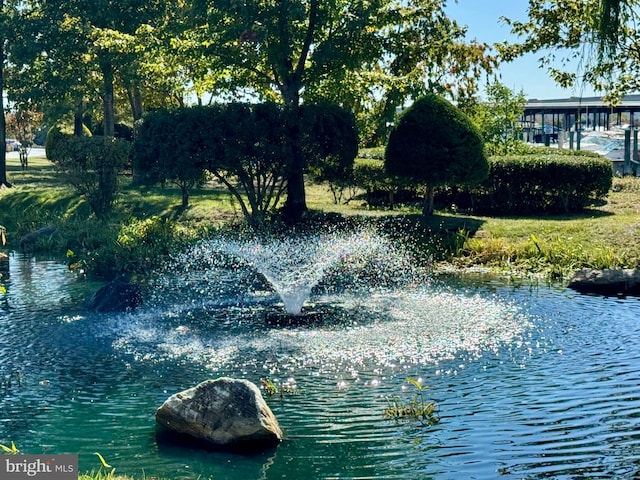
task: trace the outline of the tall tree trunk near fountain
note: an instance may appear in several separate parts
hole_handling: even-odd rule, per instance
[[[289,137],[292,153],[291,162],[288,168],[287,183],[287,196],[283,213],[285,221],[290,224],[298,223],[307,209],[305,188],[304,181],[304,173],[305,161],[301,146],[301,135],[299,123],[299,106],[297,102],[290,104],[291,111],[289,117]]]
[[[422,213],[425,217],[433,215],[434,211],[434,199],[435,187],[432,185],[427,185],[423,205]]]
[[[114,74],[113,67],[110,56],[107,52],[103,52],[100,56],[100,66],[103,76],[103,135],[113,137],[115,130],[114,94]]]
[[[74,112],[74,127],[73,132],[75,136],[82,136],[84,132],[83,133],[84,127],[83,121],[84,109],[84,98],[79,98],[76,104],[76,108]]]
[[[282,12],[279,16],[278,25],[281,47],[279,52],[275,70],[276,81],[285,103],[290,109],[289,139],[291,143],[292,157],[287,178],[287,197],[284,209],[284,221],[291,224],[299,223],[304,213],[307,209],[304,179],[305,160],[302,152],[299,119],[300,93],[303,87],[302,77],[309,56],[317,25],[318,0],[311,0],[310,5],[308,24],[299,56],[295,65],[289,51],[292,38],[291,26],[287,20],[291,16],[283,14],[285,10],[291,7],[284,1],[281,5]]]

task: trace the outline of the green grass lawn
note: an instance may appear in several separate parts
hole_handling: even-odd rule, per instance
[[[310,210],[356,218],[363,222],[384,222],[388,225],[397,219],[419,225],[423,232],[445,233],[453,238],[440,259],[445,264],[458,267],[483,266],[494,269],[566,276],[576,269],[585,267],[604,268],[637,267],[640,261],[640,178],[615,179],[606,203],[594,206],[579,215],[534,217],[504,217],[474,216],[440,210],[431,218],[421,219],[419,206],[390,209],[366,208],[361,200],[355,199],[347,203],[335,204],[329,189],[322,185],[307,185],[307,203]],[[7,174],[14,187],[0,191],[0,224],[6,227],[11,248],[17,248],[16,240],[23,234],[49,224],[66,225],[70,236],[75,231],[83,238],[80,244],[90,246],[101,242],[100,238],[92,239],[86,223],[89,212],[87,205],[71,188],[63,186],[50,161],[40,157],[31,157],[28,171],[22,171],[18,159],[8,159]],[[116,230],[131,219],[167,218],[193,231],[244,221],[239,206],[224,188],[211,184],[192,191],[190,205],[186,210],[180,209],[180,191],[171,185],[151,187],[132,186],[130,177],[124,176],[114,215],[108,228]]]

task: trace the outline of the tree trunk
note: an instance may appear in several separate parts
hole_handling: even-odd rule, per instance
[[[113,67],[109,55],[106,53],[102,53],[100,63],[101,69],[103,76],[103,136],[113,137],[115,130],[114,93],[114,83]]]
[[[2,145],[2,151],[0,154],[0,188],[5,187],[11,187],[11,185],[8,181],[7,177],[6,162],[6,124],[4,114],[4,98],[2,94],[4,91],[4,60],[5,60],[3,47],[4,43],[4,38],[0,37],[0,142]],[[4,2],[0,2],[0,8],[4,7]]]
[[[430,185],[427,188],[425,195],[423,207],[423,211],[422,212],[424,217],[428,217],[434,214],[434,196],[435,190],[434,186]]]
[[[283,96],[287,105],[290,109],[289,116],[289,138],[292,148],[292,161],[288,168],[287,181],[287,196],[283,211],[283,215],[285,223],[290,224],[295,224],[300,222],[303,215],[307,210],[304,180],[304,171],[305,161],[300,143],[301,139],[299,121],[299,93],[295,87],[291,87],[287,90],[286,86],[283,90]]]
[[[290,123],[293,157],[287,179],[287,197],[283,211],[284,221],[289,224],[299,223],[307,209],[304,179],[305,158],[302,151],[299,118],[300,92],[303,86],[302,80],[308,57],[312,47],[318,21],[319,5],[319,0],[311,0],[309,4],[309,21],[302,49],[295,65],[290,56],[291,35],[290,27],[285,20],[289,16],[283,11],[291,6],[286,2],[280,2],[281,14],[279,18],[280,40],[283,52],[287,52],[279,58],[275,67],[275,78],[285,103],[291,110]]]
[[[144,111],[143,109],[142,94],[138,85],[132,83],[127,86],[127,93],[129,101],[131,107],[132,115],[134,123],[142,119]]]
[[[189,188],[186,184],[182,184],[184,185],[181,185],[181,210],[184,210],[183,211],[187,209],[189,205]]]
[[[83,136],[84,132],[83,116],[84,114],[84,102],[81,97],[76,104],[76,109],[74,113],[74,136]]]

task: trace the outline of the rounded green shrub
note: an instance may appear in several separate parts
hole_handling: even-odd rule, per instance
[[[55,150],[60,141],[67,137],[71,136],[71,134],[63,133],[62,129],[59,125],[55,125],[50,128],[47,134],[45,144],[45,153],[47,158],[51,160],[52,158],[52,154]]]
[[[51,153],[55,148],[59,142],[66,138],[73,136],[73,128],[61,124],[56,124],[47,131],[45,142],[45,154],[48,159],[52,160]],[[91,137],[92,133],[86,125],[83,125],[83,136],[87,137]]]
[[[488,165],[481,136],[472,122],[463,112],[446,100],[434,94],[429,94],[417,100],[401,117],[397,125],[391,132],[385,153],[385,167],[388,174],[409,178],[418,185],[427,185],[427,191],[423,213],[427,215],[433,212],[433,194],[435,187],[446,185],[467,185],[479,183],[487,177]]]

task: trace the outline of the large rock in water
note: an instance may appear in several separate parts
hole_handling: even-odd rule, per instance
[[[605,295],[640,295],[640,270],[636,269],[622,269],[618,270],[610,269],[601,270],[589,269],[584,269],[576,272],[570,281],[568,287],[577,291],[585,293],[593,293]]]
[[[274,446],[281,442],[283,435],[277,420],[264,400],[258,386],[246,380],[222,377],[215,380],[208,380],[192,388],[175,394],[168,398],[155,414],[157,423],[175,432],[208,442],[216,446],[260,448]]]
[[[142,293],[139,287],[130,281],[121,277],[119,277],[98,289],[86,302],[86,309],[97,312],[109,312],[130,311],[135,309],[142,304]]]

